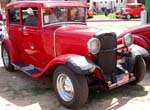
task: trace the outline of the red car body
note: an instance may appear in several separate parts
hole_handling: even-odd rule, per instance
[[[143,79],[145,72],[145,64],[143,59],[141,55],[144,54],[137,51],[142,48],[133,45],[132,49],[127,43],[132,44],[132,42],[127,42],[125,41],[124,45],[118,45],[119,48],[117,48],[117,43],[116,34],[107,30],[94,28],[91,28],[86,25],[87,5],[81,2],[65,1],[21,1],[8,4],[6,7],[6,16],[7,36],[3,39],[2,44],[2,57],[5,68],[10,71],[14,71],[14,67],[22,71],[27,74],[33,78],[36,78],[48,73],[53,75],[53,84],[56,95],[59,101],[65,106],[69,108],[75,109],[81,106],[86,102],[88,95],[88,86],[99,85],[103,86],[104,88],[111,89],[122,85],[131,82],[135,84],[139,82]],[[133,38],[129,35],[126,35],[127,38]],[[117,57],[119,58],[117,62]]]
[[[118,36],[118,44],[122,44],[122,39],[125,34],[129,33],[133,34],[134,40],[134,44],[138,45],[144,48],[150,53],[150,36],[149,38],[150,34],[150,25],[140,25],[142,26],[138,26],[134,28],[128,30],[124,32]],[[143,54],[143,58],[144,57],[147,59],[149,59],[149,56],[144,56]]]
[[[141,16],[141,12],[145,10],[145,6],[144,8],[141,3],[128,3],[125,8],[121,8],[121,9],[116,11],[116,18],[125,18],[130,19],[132,17],[140,17]]]

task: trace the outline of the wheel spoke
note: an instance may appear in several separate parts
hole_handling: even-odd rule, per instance
[[[57,79],[57,89],[60,96],[63,100],[67,101],[71,101],[73,98],[74,94],[74,90],[73,85],[70,78],[65,74],[60,74]]]

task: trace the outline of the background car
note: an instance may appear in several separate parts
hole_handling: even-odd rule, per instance
[[[88,9],[87,12],[87,17],[89,18],[93,18],[94,16],[94,15],[93,11],[92,11]]]
[[[128,3],[125,8],[120,7],[120,10],[117,10],[116,13],[116,18],[125,18],[129,20],[130,19],[136,17],[140,17],[141,16],[141,12],[145,10],[145,6],[144,8],[143,5],[140,3]]]
[[[144,54],[142,55],[145,60],[146,63],[148,68],[150,68],[150,55],[149,57],[150,53],[150,26],[148,23],[147,25],[143,25],[132,28],[124,32],[118,36],[118,44],[122,44],[122,40],[124,35],[128,33],[131,33],[133,36],[134,40],[134,44],[135,44],[145,49],[145,50],[141,49],[141,52]],[[148,53],[149,51],[149,53],[148,57],[145,53],[144,55],[145,52],[146,49]]]

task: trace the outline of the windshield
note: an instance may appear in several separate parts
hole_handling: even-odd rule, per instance
[[[43,18],[43,24],[45,25],[54,24],[52,23],[67,22],[85,22],[86,15],[85,17],[86,8],[80,7],[55,7],[53,8],[45,8],[42,10]]]

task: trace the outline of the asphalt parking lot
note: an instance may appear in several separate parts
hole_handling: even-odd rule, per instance
[[[21,72],[16,70],[15,72],[9,72],[5,70],[2,63],[2,59],[0,57],[0,110],[68,110],[65,108],[58,102],[54,92],[52,88],[52,85],[49,76],[44,76],[40,78],[36,79],[33,79]],[[149,109],[150,101],[150,73],[148,72],[147,72],[146,76],[142,82],[137,85],[125,85],[123,86],[110,91],[104,91],[98,90],[92,91],[89,95],[89,99],[85,105],[85,106],[80,109],[81,110],[147,110]],[[111,29],[110,25],[106,25],[102,23],[96,23],[92,22],[87,24],[98,28],[100,27],[104,27],[110,29]],[[112,30],[118,31],[117,30],[123,31],[128,28],[126,28],[118,29],[116,24]],[[137,25],[141,24],[138,21]]]

